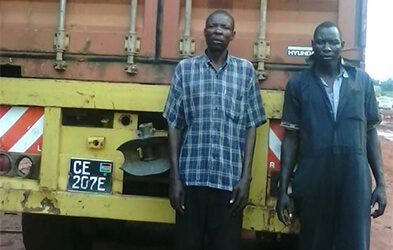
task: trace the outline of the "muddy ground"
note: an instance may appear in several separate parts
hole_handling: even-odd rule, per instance
[[[384,169],[386,184],[386,188],[388,200],[388,205],[384,216],[374,220],[372,220],[371,239],[371,250],[393,250],[393,164],[393,111],[383,111],[384,120],[383,123],[379,126],[378,131],[380,138],[384,164]],[[19,214],[8,214],[0,213],[0,250],[25,250],[21,232],[21,218]],[[108,242],[103,240],[99,240],[94,243],[94,249],[98,249],[102,250],[107,249],[134,249],[171,249],[167,246],[162,248],[160,247],[145,247],[140,241],[137,247],[128,244],[125,246],[118,243]],[[250,236],[250,233],[244,233],[244,240],[242,249],[261,249],[254,241],[253,236]],[[160,232],[154,232],[160,235]]]

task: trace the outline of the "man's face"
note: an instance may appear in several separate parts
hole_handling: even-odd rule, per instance
[[[212,16],[206,21],[206,25],[204,30],[204,34],[207,46],[210,50],[215,51],[222,51],[226,50],[229,44],[233,39],[235,35],[235,31],[233,29],[233,24],[232,19],[228,16],[222,13],[217,13]]]
[[[319,29],[315,35],[313,42],[312,40],[312,45],[314,53],[314,57],[316,61],[320,63],[327,64],[338,62],[340,56],[341,50],[345,43],[341,41],[341,37],[339,31],[336,27],[329,27],[327,28],[323,28]]]

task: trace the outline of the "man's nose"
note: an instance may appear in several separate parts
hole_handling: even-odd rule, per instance
[[[222,34],[223,32],[223,31],[220,27],[216,27],[216,29],[214,31],[215,34]]]
[[[331,51],[331,47],[329,43],[327,42],[323,44],[323,49],[322,47],[323,51]]]

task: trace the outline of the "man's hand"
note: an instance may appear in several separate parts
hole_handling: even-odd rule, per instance
[[[240,212],[244,209],[248,202],[249,192],[250,179],[248,178],[241,178],[237,184],[235,186],[232,193],[232,197],[230,201],[230,212],[234,215],[238,214]]]
[[[289,195],[285,192],[281,192],[278,198],[278,200],[276,206],[276,210],[279,220],[286,226],[292,224],[293,217],[291,204],[290,201]],[[285,213],[286,211],[287,213],[287,214]]]
[[[170,179],[169,195],[170,199],[171,205],[173,208],[174,209],[182,214],[186,213],[185,212],[184,200],[185,194],[185,190],[181,181],[179,180],[181,179]]]
[[[386,207],[387,202],[385,188],[384,186],[377,186],[373,192],[372,194],[371,201],[371,207],[374,208],[375,204],[378,203],[378,209],[371,213],[372,218],[376,218],[382,215],[383,215],[384,212]]]

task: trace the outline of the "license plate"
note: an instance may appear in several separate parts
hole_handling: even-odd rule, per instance
[[[68,181],[67,190],[72,191],[90,192],[99,193],[110,193],[111,189],[111,176],[113,164],[111,161],[101,160],[84,159],[78,158],[70,158],[69,164]]]

